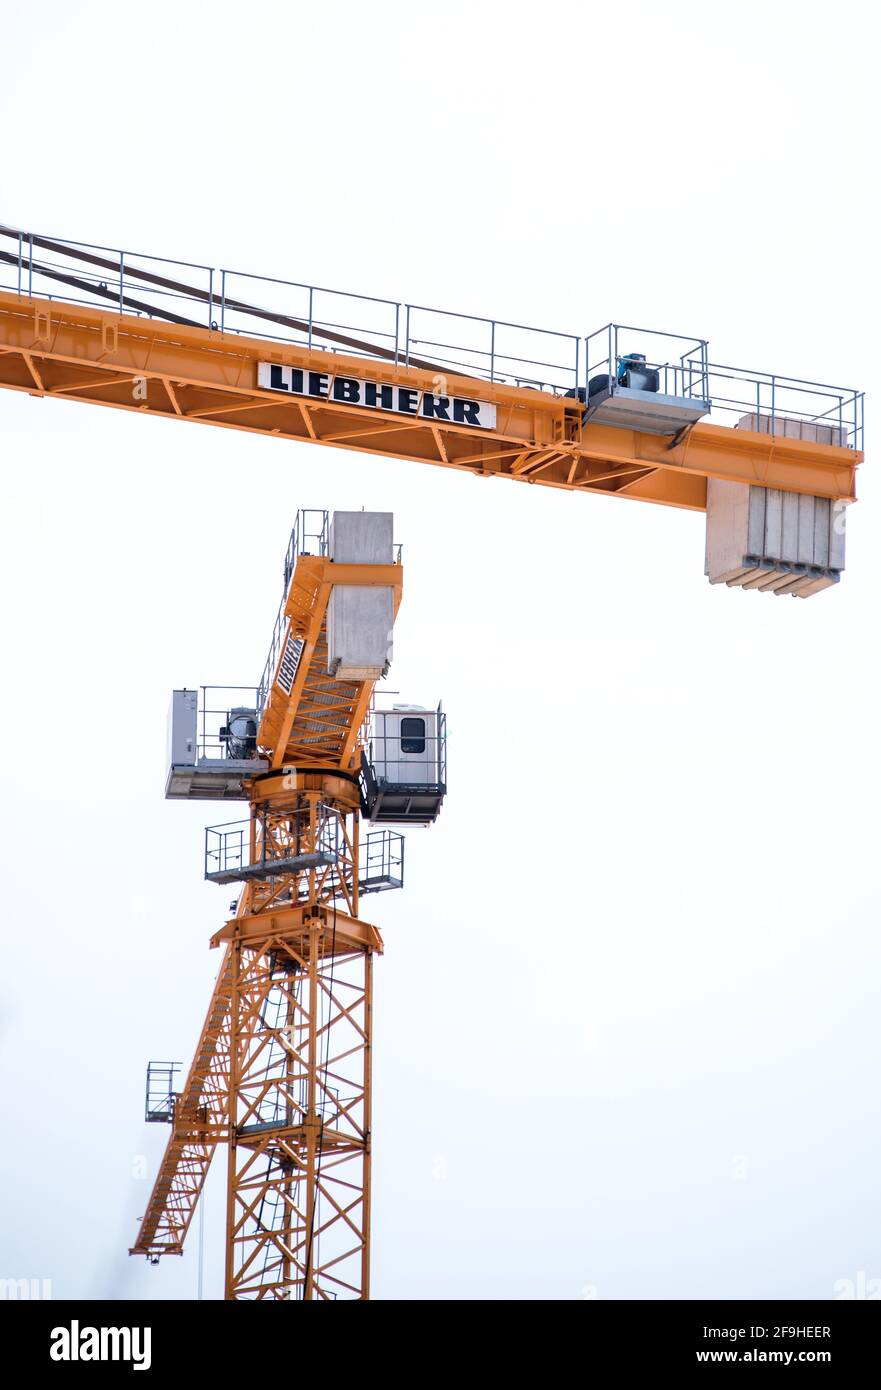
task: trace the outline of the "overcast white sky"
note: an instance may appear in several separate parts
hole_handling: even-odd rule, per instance
[[[297,507],[393,509],[407,567],[392,683],[403,697],[449,710],[450,795],[435,830],[409,837],[407,888],[368,903],[388,945],[378,969],[375,1064],[374,1292],[376,1297],[831,1297],[837,1280],[881,1277],[879,1202],[878,615],[879,490],[870,453],[850,517],[843,584],[805,603],[707,586],[702,515],[458,476],[445,470],[2,393],[2,822],[4,968],[0,982],[0,1276],[51,1278],[56,1296],[194,1297],[197,1251],[153,1269],[126,1257],[168,1131],[142,1124],[144,1065],[151,1056],[189,1062],[218,962],[206,942],[224,919],[230,890],[202,883],[202,834],[217,808],[163,801],[166,703],[173,686],[257,680],[277,605],[284,545]],[[878,370],[877,6],[870,3],[499,4],[155,4],[49,3],[6,12],[1,220],[38,231],[586,334],[611,319],[708,336],[715,359],[871,389]],[[221,1291],[224,1157],[217,1159],[206,1206],[206,1295]]]

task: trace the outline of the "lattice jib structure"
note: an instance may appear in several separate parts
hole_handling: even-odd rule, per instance
[[[153,1262],[164,1254],[180,1254],[218,1142],[226,1141],[228,1122],[229,1005],[233,958],[227,947],[185,1086],[175,1101],[172,1131],[141,1225],[138,1238],[130,1253],[147,1255]]]

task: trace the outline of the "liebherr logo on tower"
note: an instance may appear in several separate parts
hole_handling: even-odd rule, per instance
[[[365,407],[438,423],[466,425],[487,429],[496,429],[496,406],[490,402],[454,396],[438,395],[419,389],[361,379],[341,374],[335,375],[269,363],[258,363],[258,387],[325,401],[334,405]]]
[[[56,1327],[51,1331],[50,1358],[54,1361],[77,1362],[103,1361],[130,1362],[134,1371],[149,1370],[151,1365],[151,1328],[106,1327],[80,1326],[79,1320],[72,1320],[69,1327]]]
[[[286,694],[290,696],[305,644],[303,639],[295,638],[289,633],[279,668],[277,678],[278,683]]]

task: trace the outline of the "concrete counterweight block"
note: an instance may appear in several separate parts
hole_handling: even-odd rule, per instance
[[[812,420],[802,420],[778,415],[773,418],[767,415],[752,414],[743,417],[736,422],[734,428],[791,439],[798,439],[815,443],[844,448],[848,447],[847,429],[844,425],[820,424]]]
[[[393,589],[379,586],[333,585],[328,608],[328,673],[340,680],[377,680],[386,673],[392,658]],[[389,565],[393,563],[393,514],[384,512],[338,512],[333,514],[330,532],[330,557],[333,562],[343,564]]]
[[[709,478],[707,492],[706,555],[705,572],[711,582],[806,598],[838,582],[845,563],[844,505],[822,498]]]

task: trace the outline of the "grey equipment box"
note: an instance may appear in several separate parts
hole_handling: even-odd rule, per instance
[[[377,680],[386,673],[392,658],[393,592],[390,587],[335,584],[331,592],[328,611],[328,674],[340,680]],[[333,514],[330,532],[330,558],[334,563],[349,564],[391,565],[393,561],[393,514],[389,512],[338,512]]]

